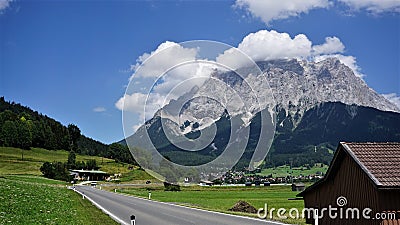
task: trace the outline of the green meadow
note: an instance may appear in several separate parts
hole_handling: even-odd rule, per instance
[[[272,175],[272,177],[285,177],[290,175],[297,176],[301,175],[305,176],[310,175],[317,174],[317,172],[320,172],[325,174],[328,168],[328,166],[320,163],[316,163],[313,167],[308,168],[306,167],[294,167],[291,169],[289,165],[277,166],[279,167],[262,169],[260,173],[256,173],[259,175],[266,176]]]
[[[63,162],[67,161],[68,156],[68,152],[63,150],[59,150],[55,151],[38,148],[33,148],[30,150],[23,150],[18,148],[6,147],[0,147],[0,174],[20,174],[41,175],[40,168],[44,162],[62,161]],[[76,161],[85,161],[91,159],[95,159],[100,166],[105,167],[102,169],[106,169],[111,166],[115,164],[114,160],[109,159],[95,156],[79,155],[77,154]]]
[[[33,148],[29,150],[7,147],[0,147],[0,224],[73,224],[91,224],[95,225],[102,224],[117,224],[115,221],[94,206],[87,199],[83,200],[80,195],[66,188],[67,182],[48,179],[41,176],[40,168],[43,163],[47,161],[67,161],[68,156],[68,152],[62,150],[54,151],[37,148]],[[85,161],[91,159],[95,159],[100,167],[100,169],[110,173],[122,173],[121,179],[146,178],[144,171],[138,170],[128,170],[129,165],[115,162],[114,160],[95,156],[77,155],[77,161]]]
[[[102,224],[118,224],[90,203],[88,200],[84,199],[72,191],[67,189],[64,182],[44,178],[30,175],[2,175],[0,178],[0,224],[63,224],[67,225],[74,224],[91,224],[95,225]]]
[[[14,174],[31,175],[41,175],[40,168],[44,162],[48,161],[49,162],[57,161],[66,162],[68,158],[68,151],[62,150],[55,151],[38,148],[33,148],[30,150],[23,150],[18,148],[6,147],[0,147],[0,175]],[[122,174],[121,180],[128,181],[138,178],[146,179],[151,178],[148,174],[141,170],[136,169],[132,170],[128,169],[129,165],[125,163],[118,163],[111,159],[95,156],[82,155],[76,154],[76,161],[86,161],[90,159],[95,159],[100,169],[111,174],[120,173]]]
[[[155,186],[148,187],[128,188],[117,190],[120,192],[136,196],[147,198],[150,190],[152,194],[151,198],[158,201],[167,202],[192,207],[227,213],[256,217],[255,214],[238,213],[229,211],[236,202],[243,200],[254,206],[257,209],[264,207],[267,203],[268,210],[275,208],[284,208],[287,210],[294,208],[298,209],[300,213],[304,206],[303,201],[301,200],[287,200],[290,198],[294,198],[300,192],[291,192],[291,185],[263,187],[227,187],[223,186],[205,187],[198,186],[182,187],[180,192],[166,192],[162,186],[154,187]],[[272,220],[283,221],[281,222],[292,224],[305,224],[305,220],[301,219],[286,219],[284,220],[277,218],[276,211],[273,214]]]

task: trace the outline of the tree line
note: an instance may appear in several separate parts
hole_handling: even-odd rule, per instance
[[[99,167],[95,159],[90,159],[85,162],[86,161],[76,161],[76,155],[74,151],[73,150],[69,152],[69,153],[67,162],[61,162],[57,161],[51,162],[45,162],[40,168],[41,173],[42,171],[43,176],[52,179],[62,180],[66,181],[70,181],[72,180],[72,176],[70,174],[70,170],[77,169],[91,170],[95,170],[99,169]]]
[[[32,147],[42,148],[50,150],[62,150],[73,151],[78,154],[104,157],[113,159],[119,162],[134,164],[136,163],[127,146],[116,143],[109,145],[105,144],[82,135],[78,126],[73,124],[66,126],[51,118],[18,103],[6,101],[4,97],[0,97],[0,146],[10,147],[14,147],[28,150]]]

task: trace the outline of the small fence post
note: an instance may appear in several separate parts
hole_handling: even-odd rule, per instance
[[[135,216],[133,215],[130,216],[131,221],[131,225],[135,225]]]

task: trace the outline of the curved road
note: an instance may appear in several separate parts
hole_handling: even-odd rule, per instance
[[[136,215],[135,225],[270,225],[283,224],[281,223],[244,217],[196,209],[165,203],[129,196],[114,193],[100,190],[89,186],[75,186],[75,191],[83,195],[108,214],[121,224],[131,224],[130,215]]]

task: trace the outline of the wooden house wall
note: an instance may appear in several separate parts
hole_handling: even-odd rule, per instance
[[[304,195],[306,207],[319,208],[319,209],[327,207],[330,205],[339,209],[343,208],[344,212],[348,208],[352,208],[354,207],[361,208],[360,215],[363,208],[370,208],[374,211],[379,209],[379,195],[374,185],[367,175],[351,157],[342,150],[342,152],[338,157],[336,162],[341,161],[340,165],[333,174],[328,180]],[[325,216],[319,222],[319,224],[329,225],[329,224],[352,225],[366,225],[379,224],[379,221],[367,220],[359,219],[361,220],[350,220],[340,219],[332,220],[325,212]],[[339,208],[336,203],[336,199],[341,196],[347,198],[347,205]],[[311,220],[307,220],[307,222],[311,222]]]

